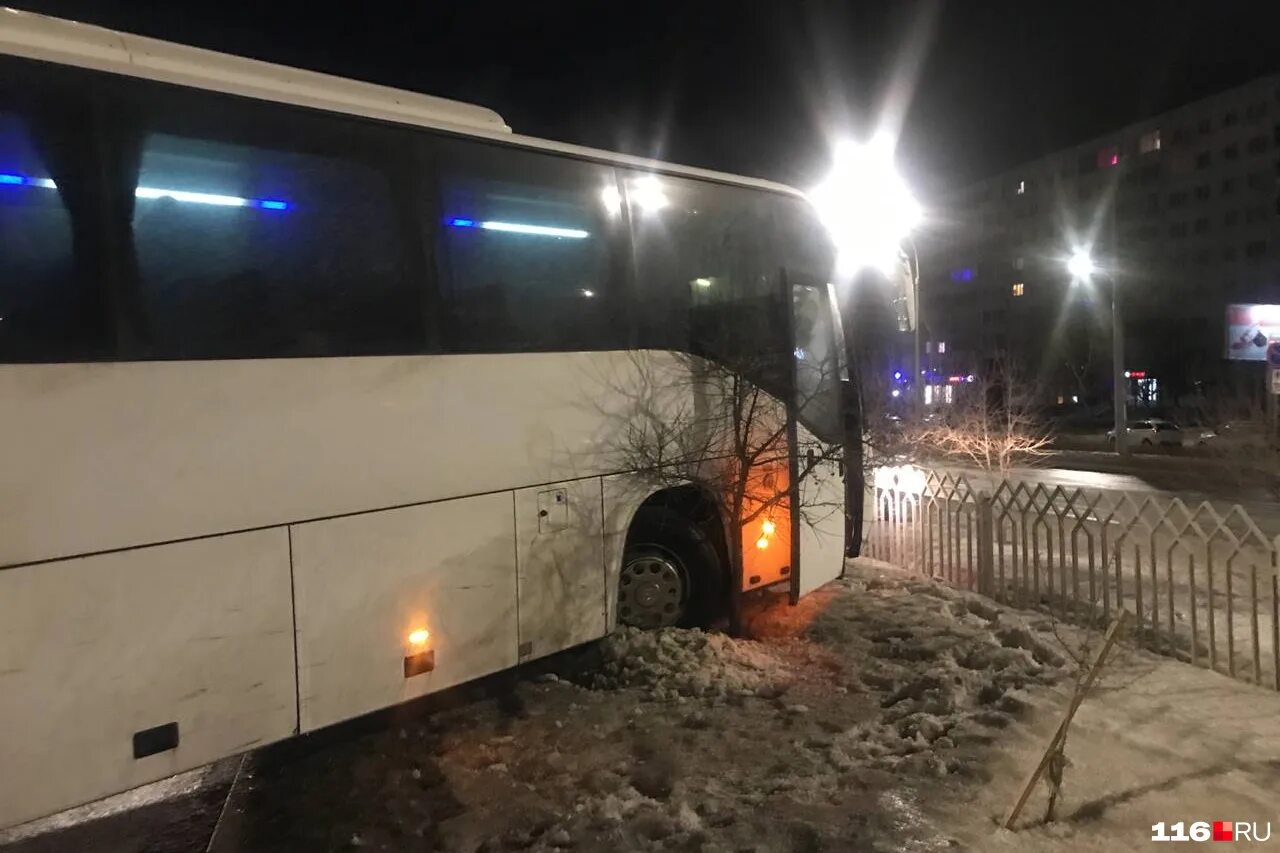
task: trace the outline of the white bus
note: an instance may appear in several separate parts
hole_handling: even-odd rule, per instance
[[[0,10],[0,748],[0,826],[15,824],[247,750],[374,711],[603,636],[619,624],[690,624],[728,597],[725,500],[698,482],[677,483],[620,465],[614,447],[629,390],[695,362],[731,359],[722,346],[782,354],[794,378],[774,390],[811,385],[788,447],[792,468],[807,444],[856,436],[837,370],[801,375],[805,360],[841,361],[845,350],[831,298],[832,246],[801,194],[780,185],[517,136],[490,110],[14,11]],[[839,575],[846,547],[843,510],[811,525],[779,518],[776,548],[747,542],[742,590],[789,580],[798,595]],[[804,481],[841,506],[845,488],[832,460],[825,477]],[[806,323],[787,321],[804,302]]]

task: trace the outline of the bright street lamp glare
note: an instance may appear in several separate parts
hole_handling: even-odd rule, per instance
[[[1075,249],[1067,262],[1067,268],[1072,277],[1078,279],[1087,279],[1093,274],[1095,267],[1089,251],[1085,249]]]
[[[898,262],[900,243],[921,220],[922,211],[893,164],[893,141],[881,133],[865,143],[843,141],[834,149],[832,167],[826,178],[809,192],[809,198],[829,232],[837,249],[839,271],[845,275],[865,267],[876,268],[887,274],[893,270]]]

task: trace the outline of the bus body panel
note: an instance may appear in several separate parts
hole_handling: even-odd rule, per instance
[[[0,52],[195,87],[427,126],[509,135],[510,129],[496,112],[476,105],[207,50],[22,11],[3,8],[0,18]]]
[[[539,657],[601,637],[606,633],[607,608],[602,520],[602,491],[599,477],[519,490],[514,493],[515,510],[519,635],[519,656],[521,660]]]
[[[16,823],[161,778],[291,735],[296,726],[296,696],[288,538],[283,528],[202,539],[0,571],[0,826]],[[177,747],[135,759],[134,734],[176,722]]]
[[[172,362],[0,365],[0,444],[12,449],[0,474],[0,567],[77,555],[600,475],[621,466],[610,437],[634,401],[617,391],[633,380],[639,364],[672,364],[670,354],[617,352]]]
[[[803,191],[780,183],[563,142],[515,134],[498,113],[482,106],[159,40],[23,11],[1,8],[0,53],[205,90],[450,132],[574,157],[602,161],[646,171],[657,171],[803,197]]]
[[[835,460],[819,460],[812,471],[800,481],[800,504],[802,508],[802,517],[800,525],[800,571],[799,594],[803,595],[842,575],[845,556],[845,484],[839,465]],[[807,451],[811,448],[818,454],[822,453],[822,444],[803,425],[799,425],[798,454],[803,466]]]
[[[512,492],[504,492],[295,525],[291,529],[297,602],[300,729],[309,731],[417,697],[514,665],[517,661],[517,602]],[[407,677],[405,657],[433,651],[435,669]],[[424,643],[409,640],[415,631],[427,631]]]

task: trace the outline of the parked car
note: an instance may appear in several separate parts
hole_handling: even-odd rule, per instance
[[[1183,442],[1183,432],[1177,424],[1169,420],[1158,418],[1147,418],[1128,421],[1126,428],[1126,439],[1129,446],[1181,446]],[[1115,428],[1107,431],[1108,443],[1115,444]]]

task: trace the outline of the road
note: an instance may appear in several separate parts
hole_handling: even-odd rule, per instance
[[[1050,487],[1114,490],[1135,493],[1155,493],[1169,498],[1178,497],[1189,505],[1209,500],[1221,513],[1238,503],[1268,537],[1280,535],[1280,503],[1257,472],[1229,470],[1211,460],[1178,456],[1140,455],[1124,459],[1111,452],[1076,452],[1051,453],[1040,465],[1014,468],[1011,479],[1045,484]],[[963,474],[974,488],[993,489],[998,476],[973,468],[948,468]]]

